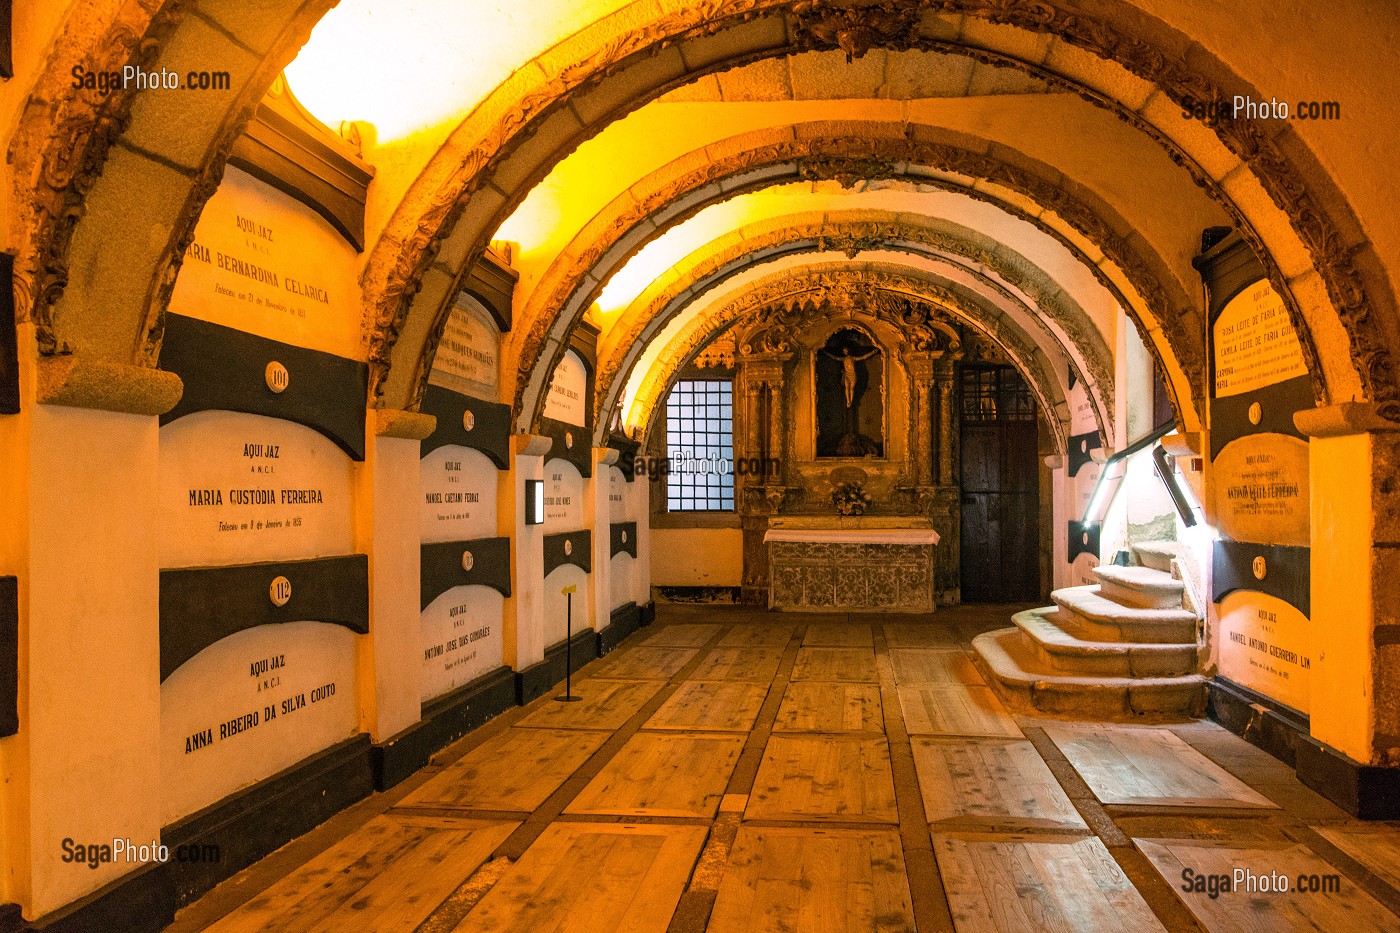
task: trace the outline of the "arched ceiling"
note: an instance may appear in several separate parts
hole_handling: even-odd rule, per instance
[[[492,236],[519,241],[521,324],[509,349],[520,366],[517,415],[530,425],[537,392],[578,313],[553,300],[561,288],[586,306],[609,277],[645,290],[644,266],[584,269],[596,281],[581,290],[559,260],[580,245],[626,260],[651,238],[626,227],[609,242],[600,221],[630,196],[657,234],[727,195],[799,180],[839,179],[859,196],[887,196],[877,209],[902,212],[890,199],[958,193],[965,205],[979,200],[1071,253],[1082,274],[1025,243],[1012,249],[1088,310],[1097,287],[1137,319],[1168,370],[1182,402],[1201,390],[1199,298],[1190,264],[1202,227],[1231,222],[1259,249],[1304,338],[1320,399],[1372,398],[1400,412],[1394,270],[1378,259],[1400,247],[1390,208],[1396,182],[1365,171],[1355,124],[1327,128],[1259,119],[1205,123],[1181,112],[1194,101],[1224,102],[1234,94],[1314,96],[1334,73],[1335,37],[1349,37],[1346,108],[1384,103],[1366,76],[1383,77],[1356,44],[1384,51],[1396,16],[1332,10],[1316,36],[1296,36],[1307,10],[1257,18],[1199,10],[1185,0],[1105,0],[1087,12],[1060,0],[1025,5],[983,0],[872,4],[781,0],[542,0],[527,10],[464,8],[447,0],[407,4],[346,0],[323,23],[289,73],[301,98],[329,124],[361,119],[374,167],[363,274],[366,340],[379,405],[413,406],[458,283]],[[237,64],[233,94],[146,102],[120,94],[93,101],[41,76],[19,114],[12,175],[17,181],[22,318],[33,318],[42,350],[150,366],[160,339],[160,316],[202,203],[216,185],[229,147],[264,91],[329,3],[268,0],[255,27],[227,1],[211,0],[189,17],[176,2],[71,8],[59,31],[85,48],[110,43],[102,62],[179,66],[215,50]],[[819,185],[806,202],[676,237],[673,257],[777,216],[832,209]],[[710,164],[712,191],[657,187],[667,170]],[[909,213],[981,230],[966,217],[923,206]],[[770,158],[743,143],[769,133]],[[139,213],[155,197],[164,213]]]

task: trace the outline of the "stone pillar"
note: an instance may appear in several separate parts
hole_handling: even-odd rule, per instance
[[[356,550],[369,556],[370,633],[358,640],[359,691],[362,727],[376,741],[384,741],[419,721],[421,710],[422,643],[419,610],[420,544],[420,485],[419,481],[420,443],[435,427],[434,417],[414,412],[375,409],[368,411],[365,462],[356,465]]]
[[[600,630],[607,627],[611,620],[611,574],[610,541],[611,511],[609,497],[611,465],[617,462],[621,452],[611,448],[596,446],[593,450],[593,470],[586,496],[585,525],[591,531],[592,570],[589,576],[589,597],[593,610],[594,630]]]
[[[1067,522],[1071,520],[1070,505],[1072,490],[1067,486],[1066,467],[1066,456],[1058,454],[1044,457],[1043,463],[1051,471],[1052,511],[1051,533],[1052,541],[1052,590],[1071,585],[1068,555]]]
[[[1351,403],[1297,412],[1295,423],[1308,435],[1311,532],[1311,624],[1320,639],[1312,672],[1310,730],[1314,739],[1364,765],[1400,765],[1400,640],[1394,636],[1400,628],[1400,542],[1400,426],[1380,419],[1369,404]]]
[[[953,485],[957,483],[953,465],[953,436],[952,373],[950,365],[946,375],[941,375],[938,384],[939,403],[938,474],[938,483],[942,485]]]
[[[552,438],[529,434],[518,434],[511,437],[511,467],[506,494],[501,497],[498,512],[499,534],[510,536],[512,541],[512,595],[505,600],[503,643],[504,663],[517,672],[544,660],[543,525],[525,525],[525,480],[545,480],[545,458],[552,445]]]
[[[137,869],[124,861],[102,864],[95,870],[60,862],[62,839],[108,844],[116,837],[149,844],[161,832],[159,595],[160,555],[153,517],[158,496],[159,415],[178,402],[182,384],[173,374],[115,364],[87,363],[77,355],[37,361],[32,326],[19,327],[21,413],[0,417],[0,449],[5,477],[0,486],[0,571],[18,577],[18,734],[0,739],[0,842],[7,876],[0,883],[0,899],[20,903],[26,918],[39,918]]]
[[[654,487],[652,478],[649,474],[646,478],[636,477],[627,486],[626,495],[630,498],[629,514],[636,516],[637,534],[637,547],[636,570],[633,586],[634,601],[641,607],[652,603],[650,565],[651,548],[650,539],[650,496]]]

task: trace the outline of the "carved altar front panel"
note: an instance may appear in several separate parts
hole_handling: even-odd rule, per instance
[[[860,611],[931,612],[934,608],[934,545],[925,545],[771,541],[768,545],[770,581],[769,608],[809,611]]]

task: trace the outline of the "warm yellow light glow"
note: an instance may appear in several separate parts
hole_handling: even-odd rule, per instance
[[[533,0],[528,4],[465,2],[461,0],[342,0],[316,27],[306,46],[286,70],[289,82],[305,107],[332,128],[347,120],[372,123],[379,144],[404,139],[429,128],[458,122],[507,76],[563,38],[624,6],[627,0]]]

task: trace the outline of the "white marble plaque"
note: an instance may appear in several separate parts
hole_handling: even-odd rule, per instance
[[[608,487],[608,513],[610,522],[616,523],[634,520],[635,508],[631,485],[627,482],[621,469],[616,466],[606,466],[606,472]]]
[[[611,557],[609,576],[610,595],[609,608],[613,609],[633,601],[634,577],[636,570],[636,561],[629,553],[619,553]]]
[[[580,426],[586,424],[586,397],[587,370],[582,360],[573,350],[566,352],[553,375],[544,410],[545,417]]]
[[[503,657],[502,623],[504,599],[500,593],[488,587],[472,585],[451,588],[434,600],[421,614],[421,630],[423,645],[422,697],[425,702],[456,689],[501,666]]]
[[[353,460],[330,439],[303,425],[263,416],[210,410],[186,416],[160,428],[159,481],[162,568],[243,564],[260,561],[304,559],[353,553],[352,488]]]
[[[545,592],[544,639],[546,646],[552,646],[566,640],[568,597],[562,590],[570,586],[577,587],[572,596],[572,631],[574,635],[593,626],[588,610],[588,574],[575,565],[566,564],[556,568],[547,575],[544,582]]]
[[[1282,300],[1268,281],[1262,280],[1243,291],[1228,302],[1213,325],[1215,397],[1227,397],[1267,387],[1292,378],[1307,375],[1307,369],[1298,338]]]
[[[500,333],[490,315],[475,298],[461,293],[446,322],[441,340],[437,348],[429,380],[456,389],[465,389],[469,394],[494,401],[498,394],[498,368]]]
[[[357,253],[327,222],[308,207],[230,165],[217,191],[204,207],[170,299],[169,311],[292,344],[351,358],[365,359],[360,332],[362,318],[356,274]]]
[[[1214,461],[1215,521],[1220,530],[1235,540],[1301,546],[1310,545],[1309,454],[1308,441],[1288,435],[1265,433],[1237,439],[1226,445]]]
[[[583,527],[583,478],[574,464],[553,458],[545,463],[545,526],[549,533],[579,530]]]
[[[423,543],[436,543],[497,536],[497,484],[499,472],[487,456],[473,449],[450,445],[438,448],[422,458],[420,466],[421,506],[420,532]]]
[[[1306,714],[1310,712],[1310,673],[1313,649],[1309,621],[1297,608],[1277,598],[1257,592],[1237,590],[1227,595],[1219,605],[1220,635],[1220,673],[1232,680]]]
[[[327,747],[353,736],[358,730],[354,633],[340,626],[312,621],[260,626],[234,634],[206,648],[171,674],[161,687],[161,820],[166,825],[286,768]]]

